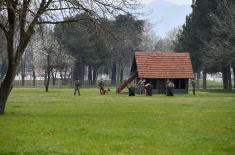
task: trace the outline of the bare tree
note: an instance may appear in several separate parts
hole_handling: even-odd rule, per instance
[[[45,26],[42,33],[45,34],[38,37],[37,38],[37,42],[35,42],[36,46],[38,47],[37,51],[34,52],[34,63],[36,68],[40,68],[44,70],[45,72],[44,78],[45,91],[48,92],[51,78],[51,76],[54,84],[55,82],[56,77],[57,75],[58,70],[59,71],[62,78],[62,79],[66,79],[67,77],[68,72],[71,72],[74,62],[74,58],[68,54],[67,53],[69,52],[66,52],[65,48],[60,45],[53,35],[51,31],[47,31]]]
[[[152,28],[150,24],[146,22],[144,29],[144,32],[142,36],[141,50],[146,51],[173,51],[174,49],[174,43],[176,40],[176,36],[180,29],[180,27],[176,27],[171,30],[167,33],[166,37],[161,37],[156,34],[155,33]]]
[[[143,30],[142,40],[141,47],[140,47],[142,51],[153,51],[155,50],[155,46],[158,39],[157,35],[156,34],[152,28],[152,25],[149,23],[145,22],[144,31]]]
[[[5,110],[5,106],[9,95],[11,91],[12,85],[16,74],[16,70],[21,60],[21,58],[31,38],[35,31],[36,24],[53,24],[62,22],[76,22],[74,21],[64,21],[63,18],[64,17],[72,15],[79,13],[85,13],[91,17],[95,23],[99,23],[99,17],[102,16],[108,17],[112,15],[116,14],[121,11],[126,12],[126,10],[131,10],[136,4],[136,0],[116,0],[114,1],[100,0],[85,1],[75,0],[14,0],[1,0],[0,7],[0,19],[7,19],[0,22],[0,29],[5,35],[7,42],[8,66],[7,72],[5,77],[1,85],[0,90],[0,114],[3,114]],[[18,34],[18,37],[15,36]]]
[[[156,42],[155,46],[155,50],[162,51],[173,51],[175,49],[174,44],[174,43],[176,40],[176,36],[180,29],[180,27],[175,27],[177,28],[174,28],[168,32],[165,38],[163,38],[159,37]]]

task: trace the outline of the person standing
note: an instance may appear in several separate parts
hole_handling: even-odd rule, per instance
[[[174,96],[173,92],[174,86],[174,84],[169,80],[167,80],[166,91],[166,95],[169,96]]]
[[[75,88],[74,93],[74,97],[76,94],[77,91],[79,96],[80,96],[80,85],[81,85],[79,80],[75,80],[74,84]]]
[[[135,86],[133,85],[129,85],[127,86],[128,90],[128,95],[131,96],[135,96]]]
[[[195,95],[195,88],[196,84],[194,80],[191,81],[192,87],[193,95]]]
[[[146,96],[152,96],[152,85],[149,83],[148,82],[145,86],[146,90]]]
[[[105,84],[102,78],[101,81],[100,80],[98,84],[100,91],[100,95],[105,95],[104,90],[105,92],[104,88]]]
[[[145,80],[139,80],[137,84],[137,87],[140,95],[142,95],[144,93],[145,85]]]

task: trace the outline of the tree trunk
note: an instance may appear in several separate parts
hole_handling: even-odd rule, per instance
[[[35,88],[36,84],[36,76],[34,66],[33,69],[33,74],[32,72],[33,76],[33,85]]]
[[[70,72],[71,76],[70,81],[70,86],[73,87],[73,83],[74,79],[73,71]]]
[[[116,70],[117,66],[116,68],[116,63],[113,63],[112,68],[111,82],[111,83],[115,85],[116,83]]]
[[[67,70],[64,70],[64,76],[63,73],[61,73],[63,77],[62,83],[63,85],[67,85],[68,80],[67,82],[66,78],[67,80]]]
[[[52,85],[55,86],[56,85],[56,81],[54,75],[54,73],[51,73],[52,77]]]
[[[231,73],[231,69],[230,65],[228,65],[227,70],[228,84],[228,90],[232,90],[232,84]]]
[[[47,64],[46,73],[47,79],[45,85],[45,91],[48,92],[50,80],[50,72],[51,74],[50,69],[50,56],[48,53],[47,58]]]
[[[25,86],[25,61],[26,60],[22,59],[21,64],[21,86]]]
[[[88,67],[88,81],[91,82],[92,80],[92,66],[90,64]]]
[[[76,80],[78,79],[80,69],[79,71],[79,62],[76,62],[74,67],[73,68],[73,79]]]
[[[1,65],[0,74],[0,80],[6,75],[7,69],[8,67],[6,62],[4,62],[4,59]]]
[[[235,91],[235,64],[232,64],[233,72],[233,87]]]
[[[228,90],[228,76],[227,78],[228,74],[227,71],[227,67],[222,67],[222,71],[223,83],[223,88],[224,90]]]
[[[56,80],[57,72],[56,70],[55,73],[51,72],[52,78],[52,83],[54,87],[56,84]]]
[[[83,63],[81,66],[81,81],[84,81],[85,69],[85,65]]]
[[[46,72],[47,74],[47,76],[46,74],[47,78],[45,86],[45,91],[48,92],[49,90],[50,76],[50,70],[48,68]]]
[[[197,74],[196,79],[196,87],[198,91],[200,87],[200,72],[197,72],[199,73],[195,73]]]
[[[117,71],[117,77],[116,84],[120,84],[120,77],[121,67],[120,66],[122,65],[118,64]]]
[[[63,77],[62,71],[60,71],[60,78],[62,82],[64,80]]]
[[[124,75],[123,76],[124,72],[124,68],[122,67],[121,66],[120,73],[120,82],[122,83]]]
[[[84,81],[84,75],[85,71],[84,67],[85,69],[84,64],[77,62],[75,65],[73,74],[74,76],[74,80],[79,79],[77,80]]]
[[[6,75],[6,76],[3,81],[0,88],[0,114],[3,114],[5,110],[5,106],[9,95],[13,86],[12,85],[13,82],[16,74],[16,70],[17,66],[18,63],[9,63],[8,68]]]
[[[207,88],[207,75],[206,71],[203,70],[203,89],[206,90]]]
[[[93,69],[93,79],[92,80],[94,85],[96,83],[97,79],[97,74],[98,76],[97,69],[95,66]]]

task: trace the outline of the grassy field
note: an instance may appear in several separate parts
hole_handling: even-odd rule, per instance
[[[151,97],[142,96],[128,97],[127,93],[117,94],[112,89],[111,94],[104,96],[100,96],[97,89],[81,89],[81,96],[73,96],[73,89],[51,89],[49,93],[44,92],[38,88],[17,88],[13,90],[8,102],[5,115],[0,115],[0,154],[54,155],[71,154],[93,155],[131,154],[136,155],[140,154],[147,155],[151,154],[176,155],[196,155],[207,154],[212,155],[235,154],[235,93],[215,91],[207,92],[198,92],[196,96],[190,95],[176,95],[173,97],[167,97],[163,95],[155,95]]]

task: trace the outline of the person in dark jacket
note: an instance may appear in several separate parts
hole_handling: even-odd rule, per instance
[[[98,82],[98,84],[100,91],[100,95],[105,95],[105,91],[104,86],[105,88],[105,84],[102,78],[101,81]]]
[[[148,82],[145,86],[146,90],[146,96],[152,96],[152,85],[149,83]]]
[[[195,88],[196,84],[194,80],[191,81],[192,87],[193,95],[195,95]]]
[[[128,95],[131,96],[135,96],[135,86],[131,85],[130,85],[126,88],[128,88]]]
[[[168,79],[166,86],[166,95],[169,96],[174,96],[173,92],[174,88],[174,84],[169,80]]]
[[[74,97],[76,94],[77,91],[79,96],[80,96],[80,86],[81,84],[79,80],[75,80],[74,83],[75,88],[74,93]]]

